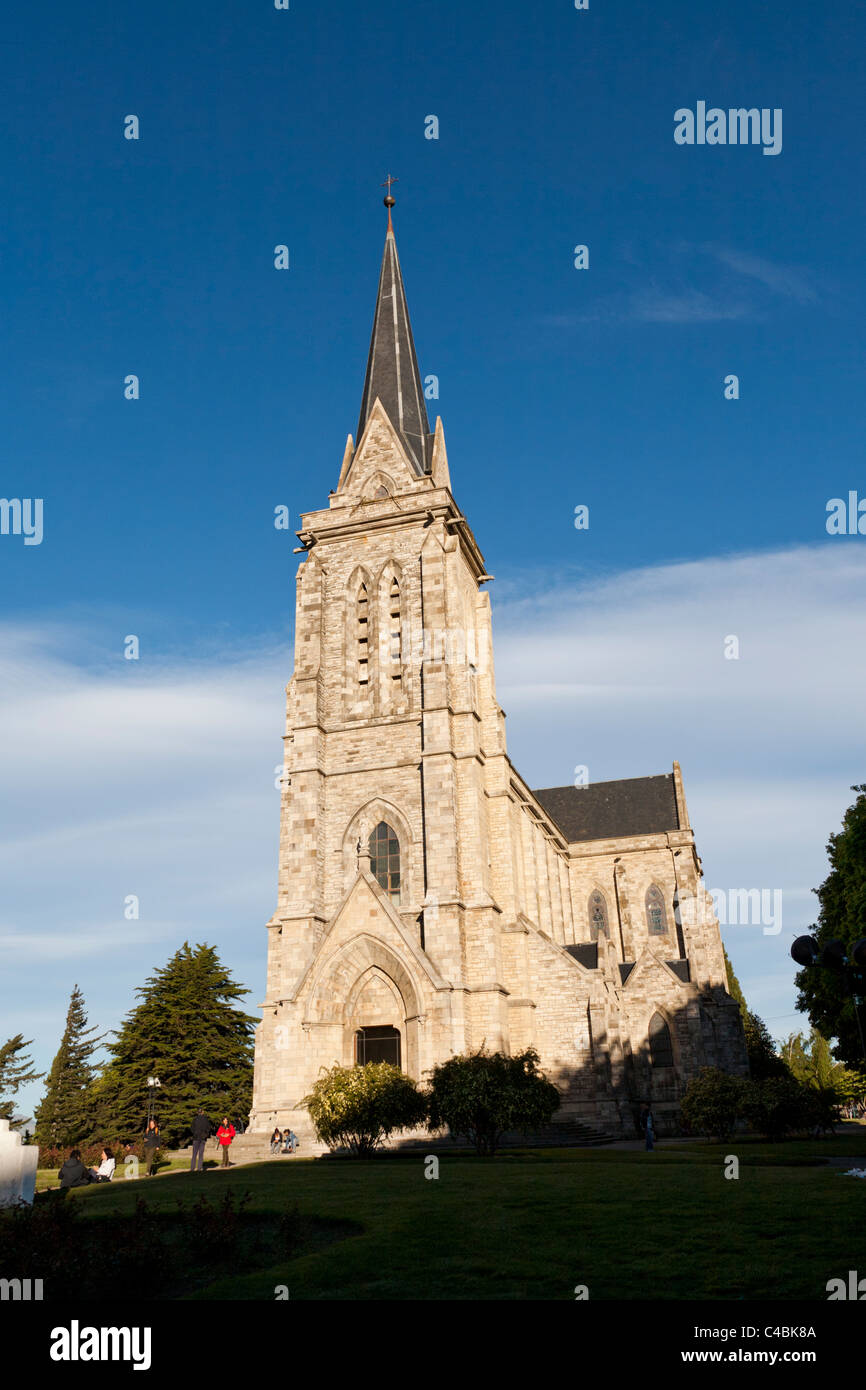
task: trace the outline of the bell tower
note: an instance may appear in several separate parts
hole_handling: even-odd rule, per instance
[[[304,553],[297,576],[294,672],[288,685],[277,909],[270,922],[266,997],[257,1042],[254,1126],[294,1113],[322,1066],[351,1063],[392,1033],[404,1069],[420,1078],[424,1068],[469,1046],[473,1017],[483,1011],[482,1031],[489,1043],[505,1043],[503,995],[496,966],[497,915],[491,891],[484,759],[504,749],[503,719],[494,693],[489,602],[483,556],[453,496],[441,420],[430,430],[395,238],[389,190],[387,226],[357,433],[347,439],[339,478],[327,508],[303,514],[298,537]],[[476,995],[467,950],[483,957],[488,980]]]

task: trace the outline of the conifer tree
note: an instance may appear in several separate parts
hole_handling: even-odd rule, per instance
[[[22,1127],[29,1117],[16,1116],[14,1096],[23,1085],[40,1079],[44,1074],[33,1070],[32,1061],[23,1050],[32,1045],[32,1040],[24,1041],[23,1034],[19,1033],[0,1046],[0,1119],[8,1120],[11,1128],[16,1129]]]
[[[790,1075],[788,1068],[784,1060],[776,1052],[772,1038],[764,1021],[756,1014],[748,1011],[744,1024],[745,1039],[751,1078],[756,1081],[774,1077],[786,1077]]]
[[[60,1045],[49,1072],[45,1095],[36,1112],[35,1136],[40,1146],[69,1146],[81,1143],[93,1137],[95,1125],[93,1085],[96,1072],[94,1054],[104,1035],[95,1036],[97,1027],[89,1027],[83,994],[76,983],[72,991],[65,1026]]]
[[[233,1005],[250,991],[238,985],[221,963],[213,946],[185,944],[136,991],[140,1002],[130,1011],[109,1047],[111,1059],[97,1086],[102,1132],[129,1138],[144,1130],[148,1101],[153,1096],[156,1117],[167,1145],[184,1143],[190,1134],[189,1126],[200,1104],[214,1118],[245,1116],[250,1109],[252,1092],[253,1028],[259,1022]],[[147,1077],[159,1078],[160,1088],[148,1094]]]
[[[743,992],[725,948],[723,945],[723,951],[728,983],[728,993],[735,1000],[739,1006],[744,1026],[749,1012]]]
[[[743,992],[726,951],[723,947],[728,983],[728,992],[740,1008],[751,1075],[753,1079],[762,1079],[772,1076],[784,1076],[788,1074],[788,1067],[785,1060],[776,1053],[773,1041],[763,1020],[748,1008]]]

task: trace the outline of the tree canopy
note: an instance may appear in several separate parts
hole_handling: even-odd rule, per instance
[[[827,847],[830,871],[816,892],[819,900],[818,922],[809,928],[820,951],[831,939],[841,940],[849,954],[855,942],[866,935],[866,783],[850,788],[859,795],[845,813],[841,831],[830,835]],[[843,976],[825,968],[808,967],[800,970],[795,978],[799,991],[797,1007],[808,1015],[810,1022],[826,1038],[836,1038],[835,1057],[847,1065],[863,1069],[865,1064],[854,1003]]]
[[[833,1096],[841,1102],[861,1099],[866,1093],[866,1076],[848,1068],[833,1059],[829,1042],[818,1030],[813,1028],[807,1038],[802,1032],[790,1034],[782,1046],[781,1054],[792,1074],[798,1081],[817,1090]]]

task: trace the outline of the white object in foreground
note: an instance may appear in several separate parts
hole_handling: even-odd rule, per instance
[[[37,1145],[22,1145],[20,1134],[10,1129],[9,1120],[0,1119],[0,1207],[13,1206],[22,1201],[33,1204],[39,1151]]]

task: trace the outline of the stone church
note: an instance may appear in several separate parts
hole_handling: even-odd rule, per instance
[[[294,670],[287,691],[277,910],[268,924],[267,996],[257,1031],[252,1133],[290,1125],[303,1139],[312,1129],[301,1102],[324,1067],[375,1060],[391,1060],[420,1081],[437,1062],[471,1049],[537,1050],[544,1070],[561,1090],[563,1134],[582,1125],[632,1135],[639,1104],[650,1099],[661,1131],[673,1124],[684,1085],[704,1065],[747,1071],[739,1010],[728,994],[719,924],[705,890],[678,763],[671,772],[579,787],[531,788],[509,759],[494,677],[488,576],[478,543],[453,494],[442,421],[430,431],[388,199],[388,223],[357,435],[347,441],[337,484],[325,507],[303,515],[297,581]]]

